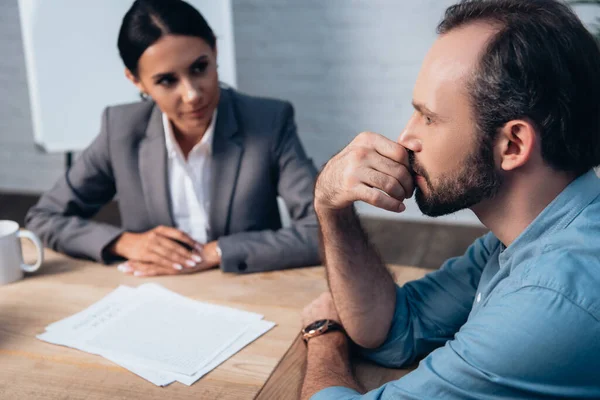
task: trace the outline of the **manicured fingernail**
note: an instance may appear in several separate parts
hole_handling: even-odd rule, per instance
[[[121,264],[116,268],[121,272],[126,273],[131,271],[131,267],[128,264],[124,263],[122,264]]]
[[[202,251],[204,246],[198,243],[196,243],[194,247],[195,247],[196,250],[201,251]]]
[[[197,255],[192,255],[191,257],[193,261],[196,261],[194,262],[198,263],[202,262],[202,257],[201,257]]]
[[[173,264],[174,269],[178,270],[182,270],[183,269],[182,265],[175,263],[177,264]]]
[[[137,277],[145,276],[145,274],[141,271],[135,271],[133,275]]]
[[[186,263],[186,265],[190,267],[194,267],[196,266],[196,262],[195,262],[192,260],[187,260]]]

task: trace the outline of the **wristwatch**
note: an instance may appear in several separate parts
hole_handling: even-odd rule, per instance
[[[318,320],[312,323],[305,327],[302,331],[302,336],[303,340],[307,343],[309,339],[318,336],[322,335],[329,332],[337,331],[345,333],[345,331],[341,324],[333,320],[324,319],[322,320]]]

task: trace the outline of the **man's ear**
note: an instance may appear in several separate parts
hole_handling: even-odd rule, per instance
[[[500,162],[500,166],[502,170],[507,171],[513,170],[523,166],[530,160],[535,149],[537,137],[535,129],[532,123],[526,120],[512,120],[504,125],[501,129],[495,145],[497,158]]]
[[[146,93],[147,95],[147,92],[144,86],[138,78],[127,68],[125,68],[125,74],[126,78],[134,84],[141,93]]]

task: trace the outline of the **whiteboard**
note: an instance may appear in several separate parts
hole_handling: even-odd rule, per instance
[[[140,100],[139,91],[124,77],[124,67],[118,53],[117,44],[118,33],[123,17],[133,2],[132,0],[104,0],[97,2],[77,0],[19,0],[20,16],[35,143],[47,152],[79,151],[87,147],[99,132],[101,113],[106,106]],[[236,76],[231,4],[231,0],[186,0],[203,14],[217,37],[219,73],[220,80],[236,88]]]

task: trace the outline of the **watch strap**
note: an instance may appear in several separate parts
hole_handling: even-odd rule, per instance
[[[310,324],[302,330],[302,337],[306,344],[312,338],[322,335],[326,333],[340,331],[338,332],[346,333],[342,325],[336,321],[327,319],[328,320],[320,320]],[[310,327],[316,323],[321,323],[318,327],[312,328]]]

